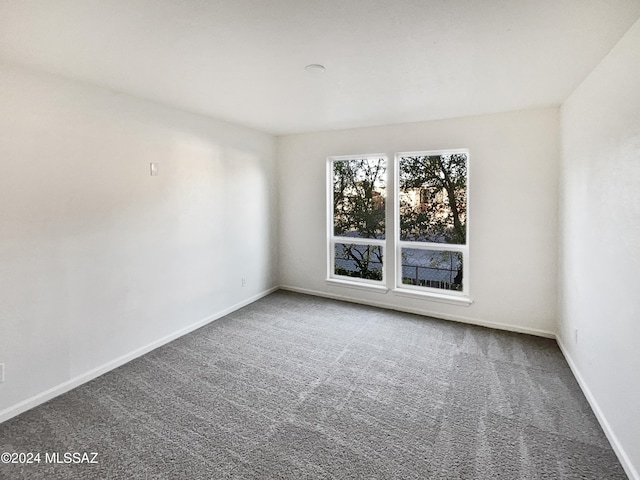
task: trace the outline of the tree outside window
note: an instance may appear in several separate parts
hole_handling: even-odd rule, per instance
[[[401,283],[405,285],[456,291],[463,291],[464,265],[463,259],[466,250],[467,224],[467,160],[468,156],[466,152],[419,152],[417,153],[400,155],[398,163],[399,240],[401,245],[399,262]],[[442,248],[442,244],[464,246],[456,249]]]
[[[332,231],[333,241],[334,275],[352,277],[370,280],[381,281],[383,277],[383,250],[385,235],[386,175],[386,159],[381,157],[369,158],[359,158],[337,159],[332,160],[332,184],[333,212]]]

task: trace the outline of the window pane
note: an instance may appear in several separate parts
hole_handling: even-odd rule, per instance
[[[457,252],[402,248],[402,283],[404,284],[421,286],[449,290],[462,291],[462,253]]]
[[[467,155],[462,153],[422,156],[412,156],[402,157],[399,162],[400,220],[400,240],[456,244],[466,244],[467,174]]]
[[[365,158],[354,160],[339,160],[333,162],[333,192],[334,200],[333,207],[334,235],[367,238],[385,239],[386,162],[385,158]]]
[[[382,280],[382,263],[383,259],[382,252],[382,247],[371,245],[362,245],[339,243],[335,243],[335,274],[343,276],[354,277],[373,280]]]

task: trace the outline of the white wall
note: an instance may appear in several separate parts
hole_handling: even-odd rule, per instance
[[[16,413],[34,396],[83,376],[124,356],[247,301],[277,285],[277,242],[275,174],[275,139],[267,135],[104,90],[0,64],[0,363],[6,364],[6,381],[0,384],[0,421]],[[159,177],[150,177],[149,162],[159,163]],[[247,277],[247,286],[242,288],[241,277]]]
[[[618,44],[563,105],[561,112],[562,147],[561,200],[561,282],[559,335],[561,343],[593,405],[632,478],[639,479],[640,463],[640,85],[640,22],[637,22]]]
[[[278,139],[278,167],[280,182],[280,284],[289,288],[426,313],[441,317],[551,335],[555,332],[557,297],[557,188],[559,145],[559,121],[557,109],[551,108],[451,120],[284,136]],[[467,307],[397,296],[393,292],[377,293],[326,284],[326,157],[333,155],[385,153],[392,159],[395,152],[451,148],[470,148],[470,292],[474,303]]]

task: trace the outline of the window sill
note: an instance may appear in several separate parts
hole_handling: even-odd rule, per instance
[[[390,290],[388,288],[382,285],[378,285],[360,282],[330,278],[326,279],[327,284],[337,286],[352,288],[368,291],[374,291],[380,293],[386,293]]]
[[[469,306],[474,302],[468,296],[457,296],[427,292],[423,292],[407,289],[399,289],[393,289],[393,293],[399,296],[428,300],[462,306]]]

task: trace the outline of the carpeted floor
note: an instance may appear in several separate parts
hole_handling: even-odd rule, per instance
[[[0,425],[0,452],[42,452],[41,463],[20,466],[0,464],[0,478],[5,479],[378,479],[621,479],[627,478],[554,341],[279,291],[259,301],[47,403]],[[64,462],[63,452],[97,452],[97,464],[45,463],[44,452],[57,452]]]

